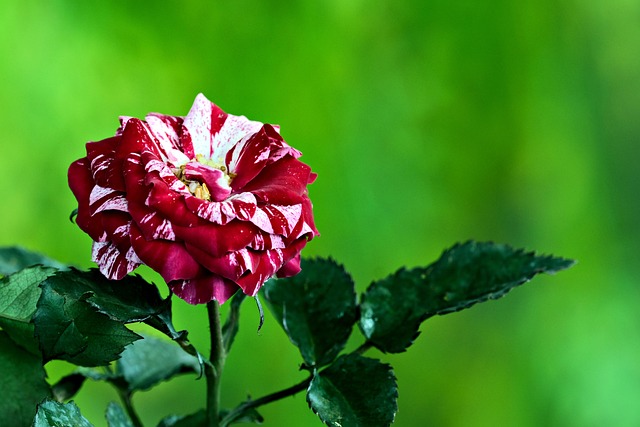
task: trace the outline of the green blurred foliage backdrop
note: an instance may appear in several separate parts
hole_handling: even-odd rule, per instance
[[[113,135],[119,115],[143,116],[151,111],[184,116],[199,91],[229,112],[280,125],[286,140],[305,154],[303,158],[320,176],[310,189],[321,236],[309,245],[305,255],[332,255],[352,272],[359,290],[403,265],[425,265],[452,243],[471,238],[504,242],[579,259],[578,266],[555,277],[544,277],[500,300],[424,323],[421,337],[407,353],[382,357],[394,365],[400,388],[398,426],[640,426],[640,324],[638,283],[640,150],[640,2],[621,0],[511,2],[356,0],[116,1],[4,0],[0,5],[0,147],[4,170],[0,177],[2,201],[0,245],[20,244],[81,267],[90,267],[90,240],[67,219],[75,204],[66,182],[67,164],[84,155],[84,143]],[[254,398],[300,381],[300,358],[270,315],[259,334],[256,308],[249,301],[243,309],[242,329],[225,371],[223,404],[231,407],[251,393]],[[150,426],[169,412],[188,413],[203,405],[204,382],[185,377],[133,398]],[[267,426],[320,426],[300,395],[263,408]],[[106,385],[88,384],[76,401],[95,425],[105,425],[102,414],[107,402],[117,397]],[[192,327],[192,339],[203,351],[207,346],[204,308],[177,303],[177,327]],[[52,379],[69,370],[68,365],[52,364]],[[362,341],[357,330],[350,346]]]

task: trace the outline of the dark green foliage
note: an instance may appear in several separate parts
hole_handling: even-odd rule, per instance
[[[14,246],[10,247],[4,247],[0,248],[0,275],[9,275],[28,267],[36,265],[41,265],[51,267],[58,269],[64,269],[66,266],[58,262],[38,253],[29,251],[19,246]]]
[[[83,299],[99,312],[107,315],[110,319],[125,323],[144,321],[166,310],[166,303],[161,297],[155,285],[147,282],[139,276],[127,276],[121,280],[116,281],[106,279],[98,270],[80,271],[72,268],[68,271],[58,272],[55,276],[50,278],[42,286],[54,288],[60,294],[73,299]]]
[[[356,320],[357,313],[356,298],[353,281],[344,268],[331,259],[302,260],[302,271],[294,277],[269,281],[264,287],[264,294],[272,311],[285,330],[290,339],[299,348],[305,362],[311,366],[322,366],[331,362],[344,347]]]
[[[49,400],[38,405],[37,413],[33,422],[33,427],[94,427],[81,414],[79,408],[72,402],[66,403],[61,403]]]
[[[114,402],[110,402],[107,408],[106,416],[108,427],[134,427],[131,421],[124,411],[120,405]]]
[[[40,354],[37,343],[34,337],[34,327],[31,321],[33,315],[36,310],[36,305],[41,293],[39,285],[45,279],[53,274],[56,270],[50,267],[34,266],[4,277],[0,281],[0,326],[14,342],[36,355]]]
[[[183,349],[193,355],[198,353],[187,340],[185,331],[176,331],[172,325],[170,299],[162,300],[156,287],[138,276],[128,276],[119,281],[108,280],[95,269],[85,272],[71,269],[67,271],[59,271],[41,284],[42,292],[34,318],[36,335],[40,342],[40,347],[46,362],[56,357],[83,366],[91,366],[104,365],[116,359],[125,346],[136,340],[139,336],[128,330],[123,324],[134,322],[144,322],[156,328],[178,342]]]
[[[532,252],[526,252],[522,249],[516,250],[506,245],[487,243],[468,242],[456,245],[444,252],[438,261],[426,268],[402,269],[384,279],[372,284],[362,297],[360,327],[366,338],[383,352],[400,352],[405,350],[417,336],[421,322],[434,315],[458,311],[484,301],[501,297],[514,287],[523,284],[539,273],[553,273],[570,267],[574,261],[548,256],[539,256]]]
[[[397,408],[397,388],[395,378],[390,366],[374,359],[366,358],[357,354],[342,356],[326,369],[315,375],[307,391],[307,400],[311,408],[321,419],[324,423],[330,426],[369,427],[388,426],[393,422]]]
[[[45,362],[54,359],[62,359],[81,366],[91,366],[106,365],[117,358],[126,346],[141,337],[127,329],[121,321],[113,320],[88,303],[87,299],[92,296],[92,292],[66,286],[67,282],[58,276],[54,276],[43,283],[42,291],[34,318],[36,336]]]
[[[139,390],[147,390],[161,382],[181,373],[200,373],[200,364],[197,358],[184,352],[179,346],[172,342],[152,337],[145,337],[144,339],[137,341],[125,349],[115,364],[115,375],[126,383],[130,393]]]
[[[40,358],[28,352],[14,343],[5,332],[0,331],[0,381],[3,397],[0,401],[0,424],[5,427],[23,427],[31,424],[35,414],[36,405],[51,394],[49,387],[45,380],[45,373]]]

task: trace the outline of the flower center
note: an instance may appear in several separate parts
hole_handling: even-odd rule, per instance
[[[231,191],[230,183],[236,175],[228,171],[225,165],[221,162],[216,162],[203,156],[198,154],[195,159],[181,166],[173,171],[177,178],[186,185],[192,195],[202,200],[209,201],[223,201],[230,195]]]

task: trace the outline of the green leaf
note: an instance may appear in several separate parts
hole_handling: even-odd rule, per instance
[[[24,269],[9,276],[0,279],[0,326],[9,336],[15,342],[36,355],[40,355],[37,342],[34,337],[34,327],[31,322],[41,290],[38,285],[57,270],[49,267],[36,266]]]
[[[147,390],[161,382],[181,373],[200,373],[200,362],[197,358],[186,353],[174,343],[148,336],[127,347],[121,355],[120,359],[116,361],[115,374],[126,382],[129,392],[140,390]]]
[[[165,418],[159,423],[157,427],[206,427],[206,413],[203,409],[193,414],[184,416],[180,415],[172,415]]]
[[[165,418],[159,423],[157,427],[206,427],[206,413],[203,409],[193,414],[185,416],[179,415],[172,415]],[[262,424],[264,419],[255,409],[251,409],[240,417],[229,424],[243,423]],[[220,419],[223,419],[227,415],[229,411],[223,409],[220,413]]]
[[[241,415],[229,422],[229,425],[244,423],[257,424],[261,424],[264,422],[264,418],[255,408],[251,408],[244,411]],[[224,419],[228,415],[230,411],[228,410],[222,410],[220,413],[220,419]]]
[[[5,332],[0,331],[0,367],[1,389],[3,397],[0,401],[0,423],[6,427],[22,427],[31,424],[36,412],[36,405],[51,395],[50,390],[45,378],[45,372],[40,358],[28,352],[14,343]]]
[[[418,335],[421,322],[434,315],[458,311],[489,299],[497,299],[515,287],[528,281],[540,273],[554,273],[570,267],[575,261],[549,256],[541,256],[520,249],[516,250],[506,245],[491,243],[467,242],[463,244],[457,244],[443,253],[439,260],[428,267],[409,270],[401,269],[392,275],[371,285],[363,296],[360,306],[361,314],[359,325],[365,337],[381,351],[394,353],[404,351]]]
[[[166,302],[161,298],[156,286],[147,282],[139,276],[129,276],[117,281],[106,279],[98,270],[80,271],[72,268],[68,271],[59,272],[53,277],[46,281],[46,285],[56,289],[58,293],[77,299],[83,298],[99,312],[107,315],[110,319],[125,323],[143,321],[154,315],[166,310]]]
[[[33,427],[93,427],[91,423],[82,416],[79,409],[74,402],[64,403],[59,403],[51,400],[47,400],[38,406],[38,410],[33,423]]]
[[[65,282],[60,276],[54,275],[42,283],[42,291],[34,317],[35,335],[39,342],[44,361],[55,359],[65,360],[81,366],[93,366],[106,365],[117,358],[127,345],[141,337],[127,329],[122,322],[110,319],[107,315],[99,312],[86,301],[92,294],[88,292],[82,293],[64,286]]]
[[[307,391],[307,401],[312,409],[327,426],[367,427],[388,426],[393,422],[397,409],[397,387],[395,377],[390,366],[377,360],[364,357],[357,354],[351,354],[340,357],[331,365],[320,373],[316,373]]]
[[[59,269],[65,269],[66,266],[39,253],[29,251],[21,247],[15,246],[11,247],[4,247],[0,248],[0,275],[9,275],[30,266],[39,265],[47,266]]]
[[[106,416],[108,427],[135,427],[131,421],[124,411],[121,406],[114,402],[110,402],[107,408]]]
[[[283,327],[290,339],[299,349],[305,362],[311,366],[322,366],[331,362],[344,347],[357,319],[357,307],[353,280],[344,268],[331,259],[319,259],[310,260],[303,259],[301,265],[302,271],[294,277],[269,280],[264,287],[264,294],[272,312]]]
[[[200,357],[197,351],[188,340],[186,331],[176,331],[172,323],[171,298],[163,300],[154,284],[147,282],[139,276],[128,276],[118,281],[107,280],[98,270],[80,271],[72,268],[67,271],[57,273],[42,285],[51,288],[68,299],[83,301],[96,311],[119,323],[143,322],[153,327],[173,339],[188,353]]]

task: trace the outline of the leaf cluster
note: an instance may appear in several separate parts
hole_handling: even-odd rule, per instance
[[[550,256],[543,256],[495,243],[469,241],[452,247],[444,252],[437,261],[428,266],[409,269],[402,268],[387,277],[372,283],[360,297],[358,302],[353,281],[344,268],[331,259],[303,260],[301,273],[291,278],[270,280],[264,287],[264,295],[271,310],[293,344],[297,346],[304,361],[303,367],[312,372],[307,391],[307,403],[326,425],[372,426],[388,426],[393,422],[397,408],[397,390],[395,377],[390,366],[375,359],[363,357],[362,353],[373,346],[384,353],[404,352],[418,336],[421,323],[434,315],[443,315],[467,308],[477,303],[501,297],[515,287],[530,280],[539,273],[554,273],[571,266],[573,261]],[[346,345],[355,323],[365,338],[364,344],[351,353],[339,355]]]
[[[187,372],[199,374],[202,370],[203,360],[187,339],[186,331],[176,331],[172,323],[170,298],[162,299],[156,287],[137,276],[129,276],[118,282],[107,280],[97,270],[81,271],[63,265],[42,255],[16,247],[0,249],[0,375],[3,379],[3,391],[12,398],[0,400],[0,416],[6,426],[49,426],[90,425],[81,415],[74,403],[61,403],[76,394],[86,379],[103,380],[113,384],[126,402],[135,391],[145,390],[176,375]],[[43,365],[52,360],[64,360],[79,366],[76,372],[51,385],[47,381]],[[144,322],[166,335],[180,345],[154,337],[143,338],[125,326],[134,322]],[[117,404],[112,404],[107,412],[109,426],[128,426],[132,422]],[[91,367],[104,367],[99,370]]]
[[[573,261],[551,256],[544,256],[494,243],[469,241],[447,249],[437,261],[425,267],[405,268],[371,284],[361,296],[356,294],[354,281],[344,267],[331,259],[306,259],[302,261],[302,272],[294,277],[269,280],[261,291],[270,309],[292,343],[299,349],[308,378],[292,387],[255,400],[248,400],[232,410],[220,412],[220,426],[241,422],[260,423],[262,418],[255,408],[304,390],[310,407],[326,425],[378,427],[392,425],[397,411],[397,389],[396,378],[390,365],[362,354],[372,347],[386,354],[406,351],[418,337],[421,323],[431,317],[459,311],[480,302],[498,298],[541,273],[553,273],[571,267]],[[183,373],[201,374],[212,367],[188,341],[186,331],[176,331],[172,323],[171,298],[162,299],[155,285],[137,276],[129,276],[119,281],[106,280],[97,270],[80,271],[21,248],[0,248],[0,375],[3,379],[3,391],[13,398],[0,400],[0,417],[8,427],[30,425],[39,427],[90,426],[73,402],[68,402],[80,389],[87,379],[108,382],[116,388],[123,405],[111,403],[105,413],[109,427],[138,427],[142,425],[131,405],[131,396]],[[238,331],[239,308],[246,295],[239,293],[231,300],[228,320],[220,330],[222,355],[228,352]],[[50,386],[43,365],[52,360],[64,360],[79,366],[76,371]],[[206,426],[206,412],[199,411],[185,416],[172,415],[162,420],[158,427]],[[129,329],[128,324],[143,322],[170,338],[143,337]],[[343,352],[356,324],[364,338],[363,344],[352,352]]]

